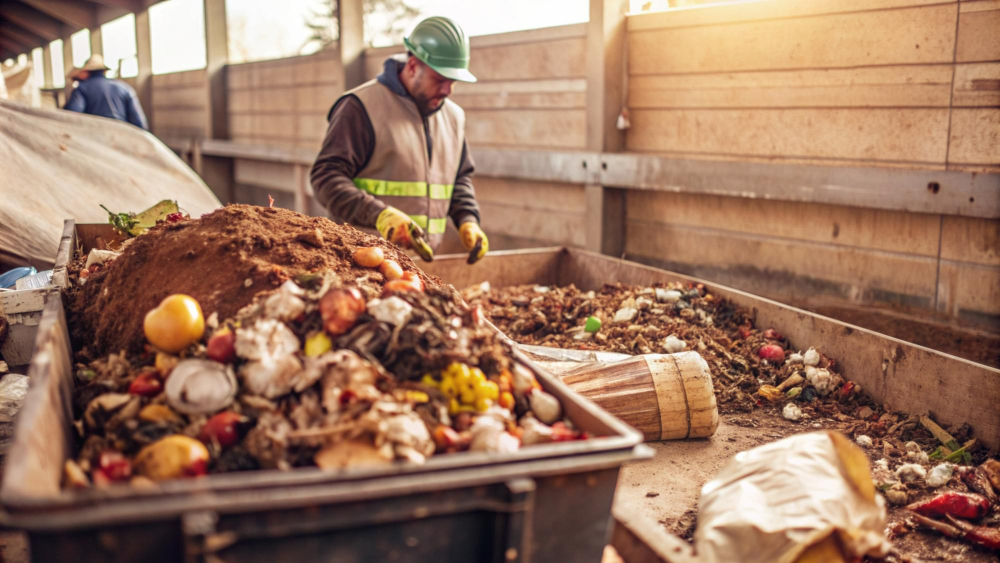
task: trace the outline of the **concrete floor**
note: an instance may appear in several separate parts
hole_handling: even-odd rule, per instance
[[[640,517],[666,526],[669,531],[674,531],[674,524],[696,505],[701,487],[722,469],[736,453],[797,433],[813,430],[810,424],[794,424],[772,416],[763,421],[760,413],[735,415],[724,415],[715,435],[709,439],[649,443],[656,453],[652,459],[629,464],[624,467],[619,479],[615,502],[618,508],[624,508]]]

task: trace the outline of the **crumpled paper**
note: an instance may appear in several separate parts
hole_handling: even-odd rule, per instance
[[[740,453],[711,481],[702,488],[696,529],[694,537],[698,560],[703,562],[782,563],[808,560],[843,561],[866,555],[884,558],[891,546],[884,536],[886,516],[884,499],[875,492],[864,453],[847,438],[835,432],[824,431],[798,435]]]

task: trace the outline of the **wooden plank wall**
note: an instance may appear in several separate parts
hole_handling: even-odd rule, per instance
[[[997,172],[1000,167],[1000,7],[997,0],[936,0],[826,0],[811,2],[774,1],[636,16],[629,19],[629,102],[632,126],[626,137],[628,151],[710,159]],[[1000,221],[824,205],[632,190],[627,193],[627,255],[788,302],[811,303],[834,301],[890,305],[916,311],[936,311],[945,317],[1000,330]]]
[[[587,130],[585,60],[586,24],[571,25],[471,38],[471,70],[479,80],[473,84],[456,84],[452,99],[464,109],[467,117],[466,133],[473,156],[477,147],[553,150],[579,150],[585,148]],[[476,175],[475,185],[482,210],[484,229],[496,238],[495,247],[512,248],[553,244],[581,246],[585,243],[584,219],[585,211],[584,190],[581,184],[537,182],[495,178]],[[386,58],[405,51],[397,46],[366,50],[364,71],[369,79],[381,72]]]
[[[336,49],[328,49],[312,55],[227,66],[227,82],[230,137],[235,141],[318,150],[326,131],[326,114],[343,89],[339,57]]]
[[[149,114],[152,132],[160,138],[206,138],[208,114],[207,107],[208,101],[205,69],[191,71],[156,75],[152,76],[152,91],[151,98],[152,110]]]
[[[629,104],[633,122],[627,136],[627,150],[674,155],[679,157],[908,167],[1000,171],[1000,2],[989,0],[946,2],[939,0],[819,0],[812,2],[776,0],[740,5],[727,5],[629,17]]]

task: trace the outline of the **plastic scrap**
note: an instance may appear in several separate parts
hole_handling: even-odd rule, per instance
[[[675,335],[670,335],[663,341],[663,348],[670,354],[682,352],[687,349],[687,343],[679,338]]]
[[[902,464],[896,471],[896,475],[903,483],[911,483],[926,477],[926,471],[922,466],[915,464]]]
[[[814,560],[837,561],[869,556],[884,557],[891,548],[883,533],[886,523],[884,500],[875,491],[865,454],[847,438],[837,433],[825,431],[798,435],[737,454],[721,472],[702,488],[694,540],[699,560],[708,563],[739,561],[745,563],[784,561],[794,561],[807,552],[814,555],[817,549],[843,549],[843,553]],[[840,541],[829,544],[832,534]]]
[[[782,411],[782,415],[786,420],[793,421],[800,421],[803,417],[803,413],[799,407],[792,403],[787,403]]]
[[[946,484],[951,478],[954,472],[954,465],[947,463],[942,463],[933,468],[928,474],[926,480],[927,485],[934,488],[940,487]]]
[[[0,380],[0,460],[6,454],[6,450],[13,437],[14,420],[22,404],[28,388],[28,376],[10,373],[5,375]]]

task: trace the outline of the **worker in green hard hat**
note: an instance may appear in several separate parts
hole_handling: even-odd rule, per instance
[[[330,110],[328,132],[310,174],[316,198],[336,220],[362,228],[376,229],[385,239],[414,250],[428,261],[442,241],[449,218],[455,223],[464,246],[470,251],[470,264],[488,252],[488,240],[480,225],[480,214],[471,179],[475,168],[465,137],[465,113],[448,98],[456,81],[476,82],[469,68],[469,41],[461,27],[446,17],[432,17],[421,21],[404,41],[407,55],[388,58],[379,77],[343,94]]]

